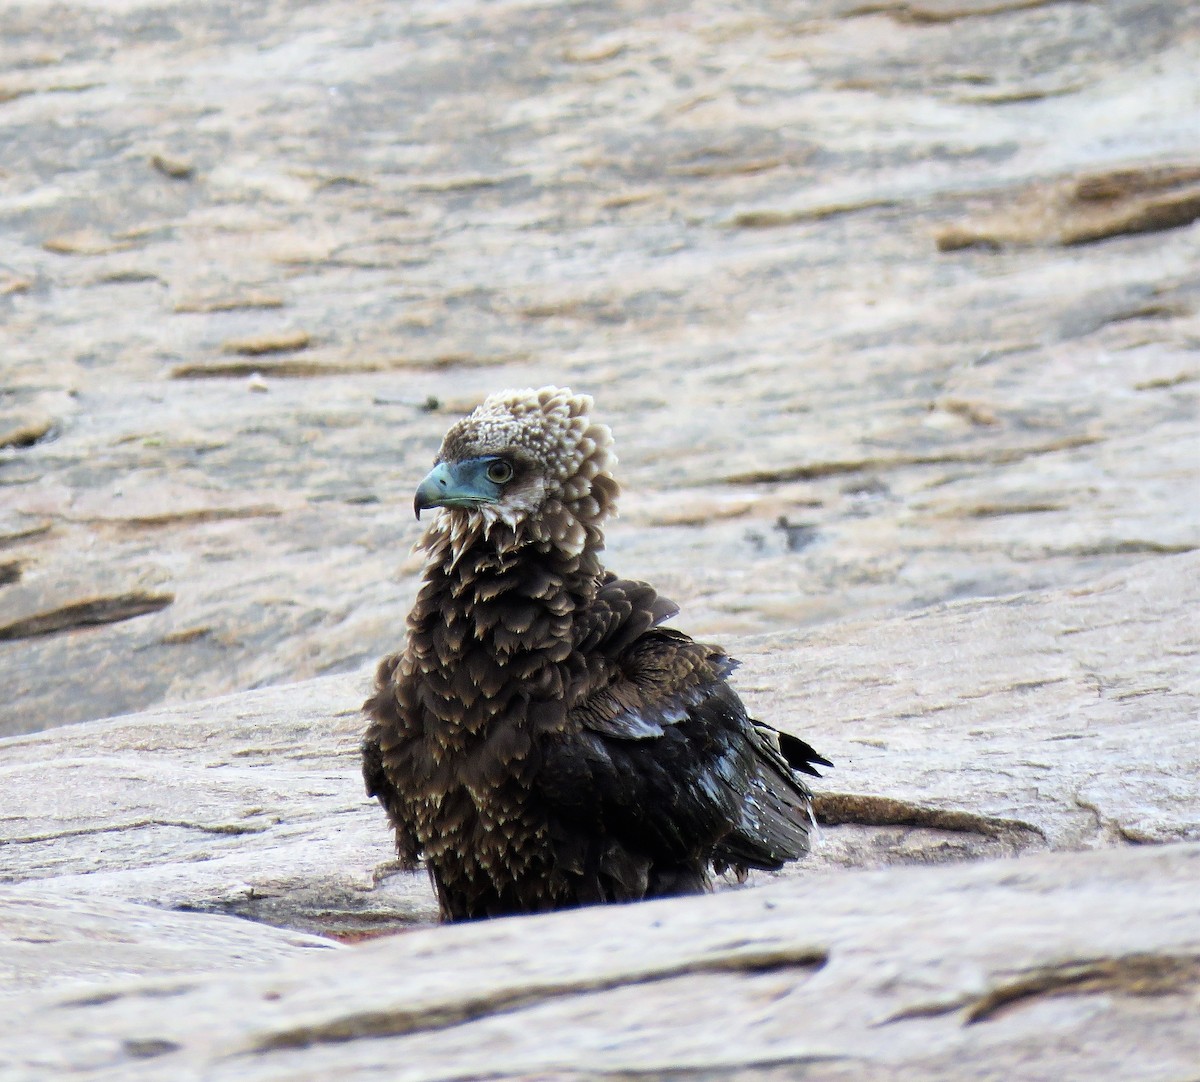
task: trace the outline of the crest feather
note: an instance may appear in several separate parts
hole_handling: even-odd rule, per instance
[[[500,391],[487,397],[471,414],[452,425],[444,439],[436,462],[455,461],[490,455],[519,455],[536,463],[543,484],[535,503],[512,500],[470,508],[446,508],[432,523],[420,545],[429,551],[447,544],[456,560],[480,535],[487,538],[504,552],[532,543],[549,544],[575,557],[588,547],[603,548],[602,522],[614,512],[619,488],[611,472],[617,463],[608,426],[590,419],[591,397],[554,386]]]

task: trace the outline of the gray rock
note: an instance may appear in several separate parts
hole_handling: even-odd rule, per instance
[[[462,4],[106,5],[61,12],[35,0],[6,10],[0,45],[0,506],[0,687],[0,989],[5,1080],[617,1077],[876,1079],[1182,1079],[1196,1073],[1198,963],[1200,500],[1195,72],[1200,61],[1200,8],[1167,0],[1086,5],[1010,0],[726,6]],[[613,568],[651,581],[682,604],[681,628],[721,641],[743,660],[738,685],[757,714],[807,736],[838,764],[818,786],[822,842],[808,862],[713,897],[438,929],[424,876],[396,871],[383,814],[362,795],[356,750],[371,662],[399,645],[417,573],[410,494],[450,420],[498,387],[554,382],[592,392],[617,436],[626,491],[608,543]]]
[[[200,8],[181,2],[80,10],[64,22],[35,0],[6,17],[0,56],[0,121],[6,134],[0,207],[0,445],[0,610],[2,614],[0,732],[14,733],[359,668],[396,645],[415,582],[410,494],[450,420],[492,389],[557,381],[593,392],[617,435],[627,493],[609,541],[613,566],[662,585],[704,635],[754,634],[902,613],[947,600],[1081,583],[1141,559],[1200,546],[1200,501],[1179,498],[1197,479],[1197,296],[1192,215],[1199,154],[1193,121],[1200,9],[1168,0],[1087,6],[1004,0],[692,8],[683,22],[652,7],[462,4],[453,15],[413,5],[378,10],[330,0],[295,12],[260,3]],[[980,247],[938,251],[953,230]]]
[[[1200,1051],[1191,1005],[1200,948],[1197,747],[1200,556],[1149,559],[1087,587],[943,605],[907,617],[737,640],[743,694],[761,714],[808,737],[838,764],[818,786],[823,839],[811,859],[760,889],[727,890],[720,896],[415,932],[323,959],[297,958],[322,940],[232,919],[233,915],[352,940],[432,921],[435,908],[422,876],[395,871],[383,813],[362,795],[356,754],[365,671],[0,741],[0,900],[7,914],[2,991],[13,1003],[0,1054],[13,1078],[450,1078],[564,1073],[792,1076],[802,1065],[812,1079],[1021,1077],[1178,1078]]]
[[[1087,588],[952,604],[880,623],[838,625],[834,631],[767,635],[729,643],[743,664],[736,683],[754,713],[808,738],[837,765],[818,786],[818,813],[828,823],[816,854],[789,874],[814,879],[830,867],[953,861],[1049,848],[1067,850],[1134,842],[1200,841],[1200,752],[1193,737],[1200,706],[1200,669],[1193,613],[1200,600],[1200,557],[1192,554],[1144,562]],[[3,742],[6,783],[0,791],[0,881],[60,897],[79,895],[246,916],[301,929],[350,935],[430,920],[434,909],[423,875],[395,872],[385,818],[363,794],[358,761],[359,705],[370,683],[366,671],[136,716],[84,724]]]
[[[100,991],[45,994],[18,1004],[0,1043],[11,1077],[102,1079],[447,1079],[473,1077],[769,1077],[832,1080],[903,1078],[956,1079],[1088,1077],[1159,1080],[1187,1077],[1200,1053],[1194,1009],[1200,934],[1195,902],[1200,846],[1176,845],[1161,848],[1033,857],[960,866],[830,874],[817,887],[799,882],[730,894],[416,932],[323,957],[292,959],[267,972],[234,971],[110,984]]]
[[[294,956],[336,949],[338,944],[328,939],[218,915],[173,913],[139,904],[77,896],[55,897],[48,893],[0,889],[4,920],[0,930],[0,996],[9,1012],[17,1002],[42,991],[62,995],[96,996],[98,988],[141,977],[166,978],[177,975],[192,980],[198,975],[235,969],[273,967]]]

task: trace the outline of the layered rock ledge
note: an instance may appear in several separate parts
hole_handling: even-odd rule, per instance
[[[288,1078],[442,1078],[677,1071],[692,1077],[805,1070],[811,1078],[984,1077],[1022,1065],[1023,1079],[1102,1065],[1108,1077],[1171,1078],[1199,1050],[1191,1005],[1200,983],[1200,791],[1196,720],[1200,713],[1200,558],[1190,555],[1146,561],[1085,588],[949,604],[906,618],[740,640],[745,695],[782,725],[811,737],[839,765],[820,783],[821,845],[794,871],[716,896],[418,932],[362,946],[336,944],[431,922],[435,910],[423,876],[394,870],[383,814],[362,795],[355,756],[365,672],[6,740],[0,838],[6,981],[21,1021],[0,1044],[0,1054],[27,1069],[75,1077]]]
[[[690,631],[717,636],[780,631],[1088,580],[1145,558],[1200,546],[1199,484],[1196,80],[1200,59],[1200,7],[1168,0],[975,2],[628,5],[487,1],[190,4],[175,0],[80,7],[62,20],[50,0],[8,4],[0,60],[0,685],[0,733],[11,734],[358,668],[396,646],[413,586],[411,493],[452,418],[503,386],[561,383],[591,393],[615,431],[626,493],[608,545],[617,570],[652,581],[684,606]]]

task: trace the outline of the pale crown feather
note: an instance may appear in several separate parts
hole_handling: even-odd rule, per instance
[[[590,419],[591,396],[574,394],[569,388],[546,387],[539,389],[506,390],[489,396],[469,415],[451,426],[444,439],[436,462],[495,455],[513,458],[530,468],[528,477],[496,503],[474,508],[445,508],[431,525],[421,543],[426,550],[447,544],[456,558],[482,534],[502,551],[531,543],[549,544],[571,555],[579,555],[589,543],[602,546],[601,523],[614,510],[619,488],[611,472],[616,464],[609,427]]]

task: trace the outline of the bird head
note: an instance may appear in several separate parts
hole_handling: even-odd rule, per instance
[[[505,550],[529,543],[548,543],[577,556],[589,542],[600,543],[599,523],[614,509],[618,487],[610,472],[616,462],[609,428],[590,419],[591,398],[552,386],[534,390],[503,391],[491,396],[448,430],[433,468],[417,488],[413,506],[418,518],[423,509],[438,507],[447,509],[430,530],[433,535],[448,535],[457,549],[481,533]]]

